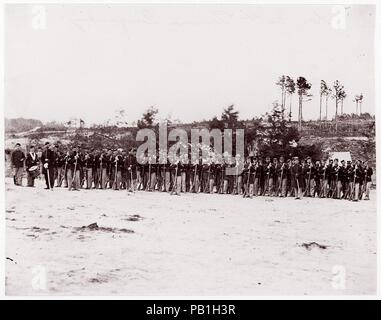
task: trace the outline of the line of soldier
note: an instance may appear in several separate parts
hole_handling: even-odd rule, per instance
[[[243,159],[238,154],[233,162],[230,156],[220,164],[211,160],[190,164],[186,159],[173,163],[161,164],[153,163],[152,158],[145,164],[139,164],[136,157],[136,152],[133,148],[128,152],[122,149],[84,150],[76,146],[64,152],[56,145],[47,143],[38,160],[29,155],[34,152],[34,146],[26,157],[26,164],[28,176],[28,186],[33,186],[33,182],[28,169],[40,162],[48,190],[55,187],[66,187],[70,190],[91,189],[110,189],[119,190],[123,189],[133,192],[138,190],[167,192],[178,195],[182,192],[233,194],[251,198],[258,196],[288,197],[293,196],[300,200],[303,196],[312,197],[343,199],[357,201],[363,199],[368,201],[372,179],[373,170],[368,164],[358,160],[354,162],[342,160],[340,164],[338,159],[312,162],[310,157],[300,161],[297,156],[287,160],[283,157],[275,158],[265,157],[264,159],[250,156]],[[225,168],[236,168],[237,175],[227,175]]]

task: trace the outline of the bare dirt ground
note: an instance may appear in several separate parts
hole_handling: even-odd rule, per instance
[[[267,198],[244,199],[240,196],[195,194],[184,194],[179,197],[163,193],[138,192],[129,196],[126,191],[98,190],[71,192],[59,187],[53,191],[44,190],[41,181],[36,188],[16,187],[8,177],[6,183],[6,295],[319,295],[376,294],[376,191],[371,192],[371,201],[352,202],[341,200],[306,198],[298,202],[291,198]],[[88,228],[81,227],[98,223]]]

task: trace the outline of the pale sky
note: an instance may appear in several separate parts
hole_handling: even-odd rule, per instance
[[[374,70],[374,6],[345,5],[345,29],[335,28],[332,22],[338,14],[332,6],[296,5],[292,6],[230,5],[157,5],[130,6],[126,5],[44,5],[43,8],[20,4],[6,6],[5,15],[5,117],[33,117],[44,121],[66,121],[72,117],[79,117],[90,123],[100,123],[112,117],[116,109],[124,109],[131,122],[139,119],[144,111],[152,105],[159,108],[161,117],[171,116],[185,122],[212,118],[230,104],[235,104],[243,119],[261,115],[270,110],[273,101],[280,98],[280,91],[275,84],[280,75],[303,76],[312,83],[312,100],[304,105],[303,115],[305,119],[316,119],[319,115],[319,97],[320,79],[324,79],[330,85],[337,79],[344,85],[348,96],[344,103],[344,111],[355,112],[354,94],[364,94],[363,111],[374,114],[375,107]],[[297,116],[297,96],[293,96],[293,115]],[[334,104],[331,100],[329,116],[334,114]]]

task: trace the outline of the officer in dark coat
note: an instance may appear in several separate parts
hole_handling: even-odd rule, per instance
[[[48,142],[46,142],[45,145],[42,155],[43,170],[43,174],[45,175],[46,188],[44,189],[53,189],[54,185],[54,173],[56,156],[54,150],[54,146],[52,145]]]

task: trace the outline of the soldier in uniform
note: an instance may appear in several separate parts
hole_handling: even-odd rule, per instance
[[[345,162],[346,161],[342,160],[338,170],[338,175],[337,194],[337,199],[342,199],[344,196],[346,184],[346,179],[347,179]]]
[[[331,193],[331,197],[336,199],[338,196],[338,188],[339,174],[339,170],[338,159],[334,159],[333,165],[332,165],[330,173],[331,173],[330,181],[331,181],[330,185]]]
[[[54,185],[54,175],[55,161],[55,157],[54,146],[52,145],[48,142],[47,143],[46,141],[44,150],[42,154],[43,172],[45,176],[46,188],[44,189],[53,189]]]
[[[80,172],[82,164],[82,161],[79,150],[79,147],[75,146],[73,149],[70,153],[68,157],[68,167],[67,171],[68,189],[70,191],[74,190],[79,192],[80,188]]]
[[[121,149],[117,149],[119,150],[114,151],[113,156],[112,156],[110,165],[112,176],[111,175],[112,181],[112,189],[115,190],[119,190],[121,187],[122,178],[123,164],[123,160],[122,156]]]
[[[316,197],[316,196],[320,197],[323,195],[324,179],[324,168],[319,160],[318,159],[315,163],[315,168],[313,176],[314,182],[314,187],[312,197]]]
[[[30,187],[34,187],[35,173],[28,170],[31,168],[31,167],[40,165],[39,164],[39,159],[35,151],[35,148],[32,144],[29,149],[29,151],[26,157],[25,163],[27,171],[27,186]]]
[[[310,157],[307,157],[306,162],[304,166],[303,172],[304,174],[304,193],[307,197],[311,197],[313,193],[314,181],[313,176],[314,178],[315,170],[312,161]]]
[[[56,187],[61,187],[64,179],[64,173],[65,159],[65,155],[59,150],[57,150],[56,155],[56,161],[55,159],[56,167]]]
[[[364,174],[365,196],[364,200],[369,200],[370,189],[371,187],[372,181],[373,169],[366,163],[364,170]]]
[[[303,196],[302,188],[301,186],[303,178],[302,171],[303,170],[300,164],[299,163],[299,158],[294,156],[293,163],[291,168],[291,172],[292,186],[294,189],[295,199],[301,199]]]
[[[253,196],[253,189],[254,185],[252,167],[253,163],[252,162],[252,158],[247,156],[242,173],[242,179],[244,191],[243,192],[243,198],[249,197],[252,198]]]
[[[264,188],[262,194],[264,196],[266,195],[266,191],[268,196],[272,195],[273,190],[274,174],[274,169],[273,165],[270,160],[270,157],[267,156],[265,160],[265,164],[263,165],[262,172],[264,180]]]
[[[14,174],[14,184],[18,186],[22,186],[22,180],[24,167],[25,155],[23,151],[21,149],[21,145],[20,143],[16,143],[15,148],[11,155],[11,163],[13,168]]]
[[[353,175],[353,189],[354,195],[352,199],[352,200],[357,202],[359,199],[360,186],[362,175],[362,170],[359,159],[358,161],[357,159],[354,166]]]
[[[86,189],[91,189],[93,184],[93,174],[95,166],[95,156],[93,152],[90,152],[87,150],[86,149],[83,161],[84,179],[86,183]]]
[[[179,196],[180,196],[181,188],[181,162],[178,160],[174,161],[173,161],[170,166],[172,173],[172,178],[173,176],[172,182],[172,186],[170,194],[172,195],[175,194]]]

